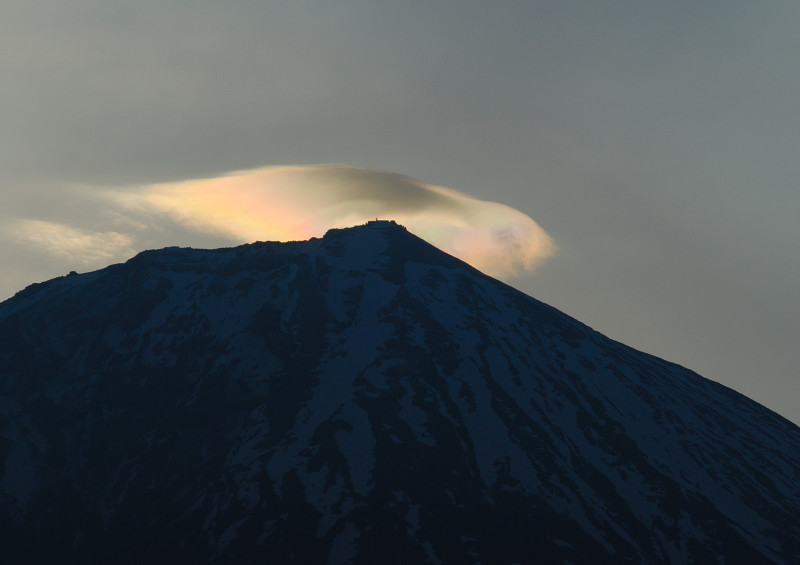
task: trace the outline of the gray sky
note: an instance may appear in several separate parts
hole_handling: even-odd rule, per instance
[[[615,339],[683,365],[745,394],[800,423],[800,185],[800,112],[796,111],[800,94],[800,5],[794,2],[576,1],[378,3],[352,0],[272,2],[226,1],[4,0],[0,12],[0,299],[30,283],[123,260],[139,249],[169,245],[213,246],[230,244],[226,237],[120,212],[100,196],[111,189],[137,193],[142,185],[215,176],[229,171],[279,165],[337,163],[400,174],[516,208],[533,218],[554,239],[558,252],[531,273],[509,280],[514,286],[562,310]],[[42,239],[83,243],[54,252]],[[40,241],[32,241],[30,230],[39,227]]]

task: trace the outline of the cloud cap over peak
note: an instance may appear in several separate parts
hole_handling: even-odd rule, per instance
[[[351,226],[377,218],[394,220],[441,249],[460,258],[492,276],[502,277],[533,268],[554,253],[553,241],[536,222],[524,213],[500,203],[480,200],[448,188],[424,184],[403,175],[338,165],[268,167],[231,173],[217,177],[149,185],[133,192],[117,193],[116,197],[125,207],[165,218],[197,231],[219,235],[241,242],[260,240],[298,240],[321,236],[327,229]]]

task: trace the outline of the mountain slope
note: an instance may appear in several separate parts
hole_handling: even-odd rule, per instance
[[[682,368],[628,348],[439,251],[391,222],[373,222],[303,243],[261,243],[211,251],[172,248],[141,253],[126,263],[33,286],[0,305],[0,521],[3,551],[23,562],[78,556],[80,562],[173,562],[177,558],[217,562],[378,563],[621,563],[791,563],[800,561],[800,440],[799,428],[745,397]]]

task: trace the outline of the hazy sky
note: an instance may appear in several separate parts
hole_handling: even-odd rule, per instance
[[[218,246],[245,234],[223,233],[215,223],[152,208],[152,195],[186,181],[275,166],[330,163],[404,175],[382,210],[408,185],[439,188],[460,203],[467,196],[506,205],[535,220],[554,240],[557,253],[531,271],[507,280],[521,290],[560,309],[613,338],[685,366],[738,390],[800,424],[800,110],[800,4],[793,2],[508,1],[504,2],[228,1],[3,0],[0,13],[0,298],[7,298],[27,284],[124,260],[138,250],[169,245]]]

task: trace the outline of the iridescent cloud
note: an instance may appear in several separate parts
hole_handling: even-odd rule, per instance
[[[402,175],[343,166],[284,166],[236,172],[220,177],[151,185],[116,197],[128,208],[167,216],[182,225],[200,231],[224,235],[235,241],[278,240],[302,240],[323,235],[327,229],[354,225],[376,218],[394,220],[441,249],[492,275],[501,277],[532,268],[554,252],[552,240],[536,222],[520,211],[499,203],[480,200],[447,188],[424,184]]]

